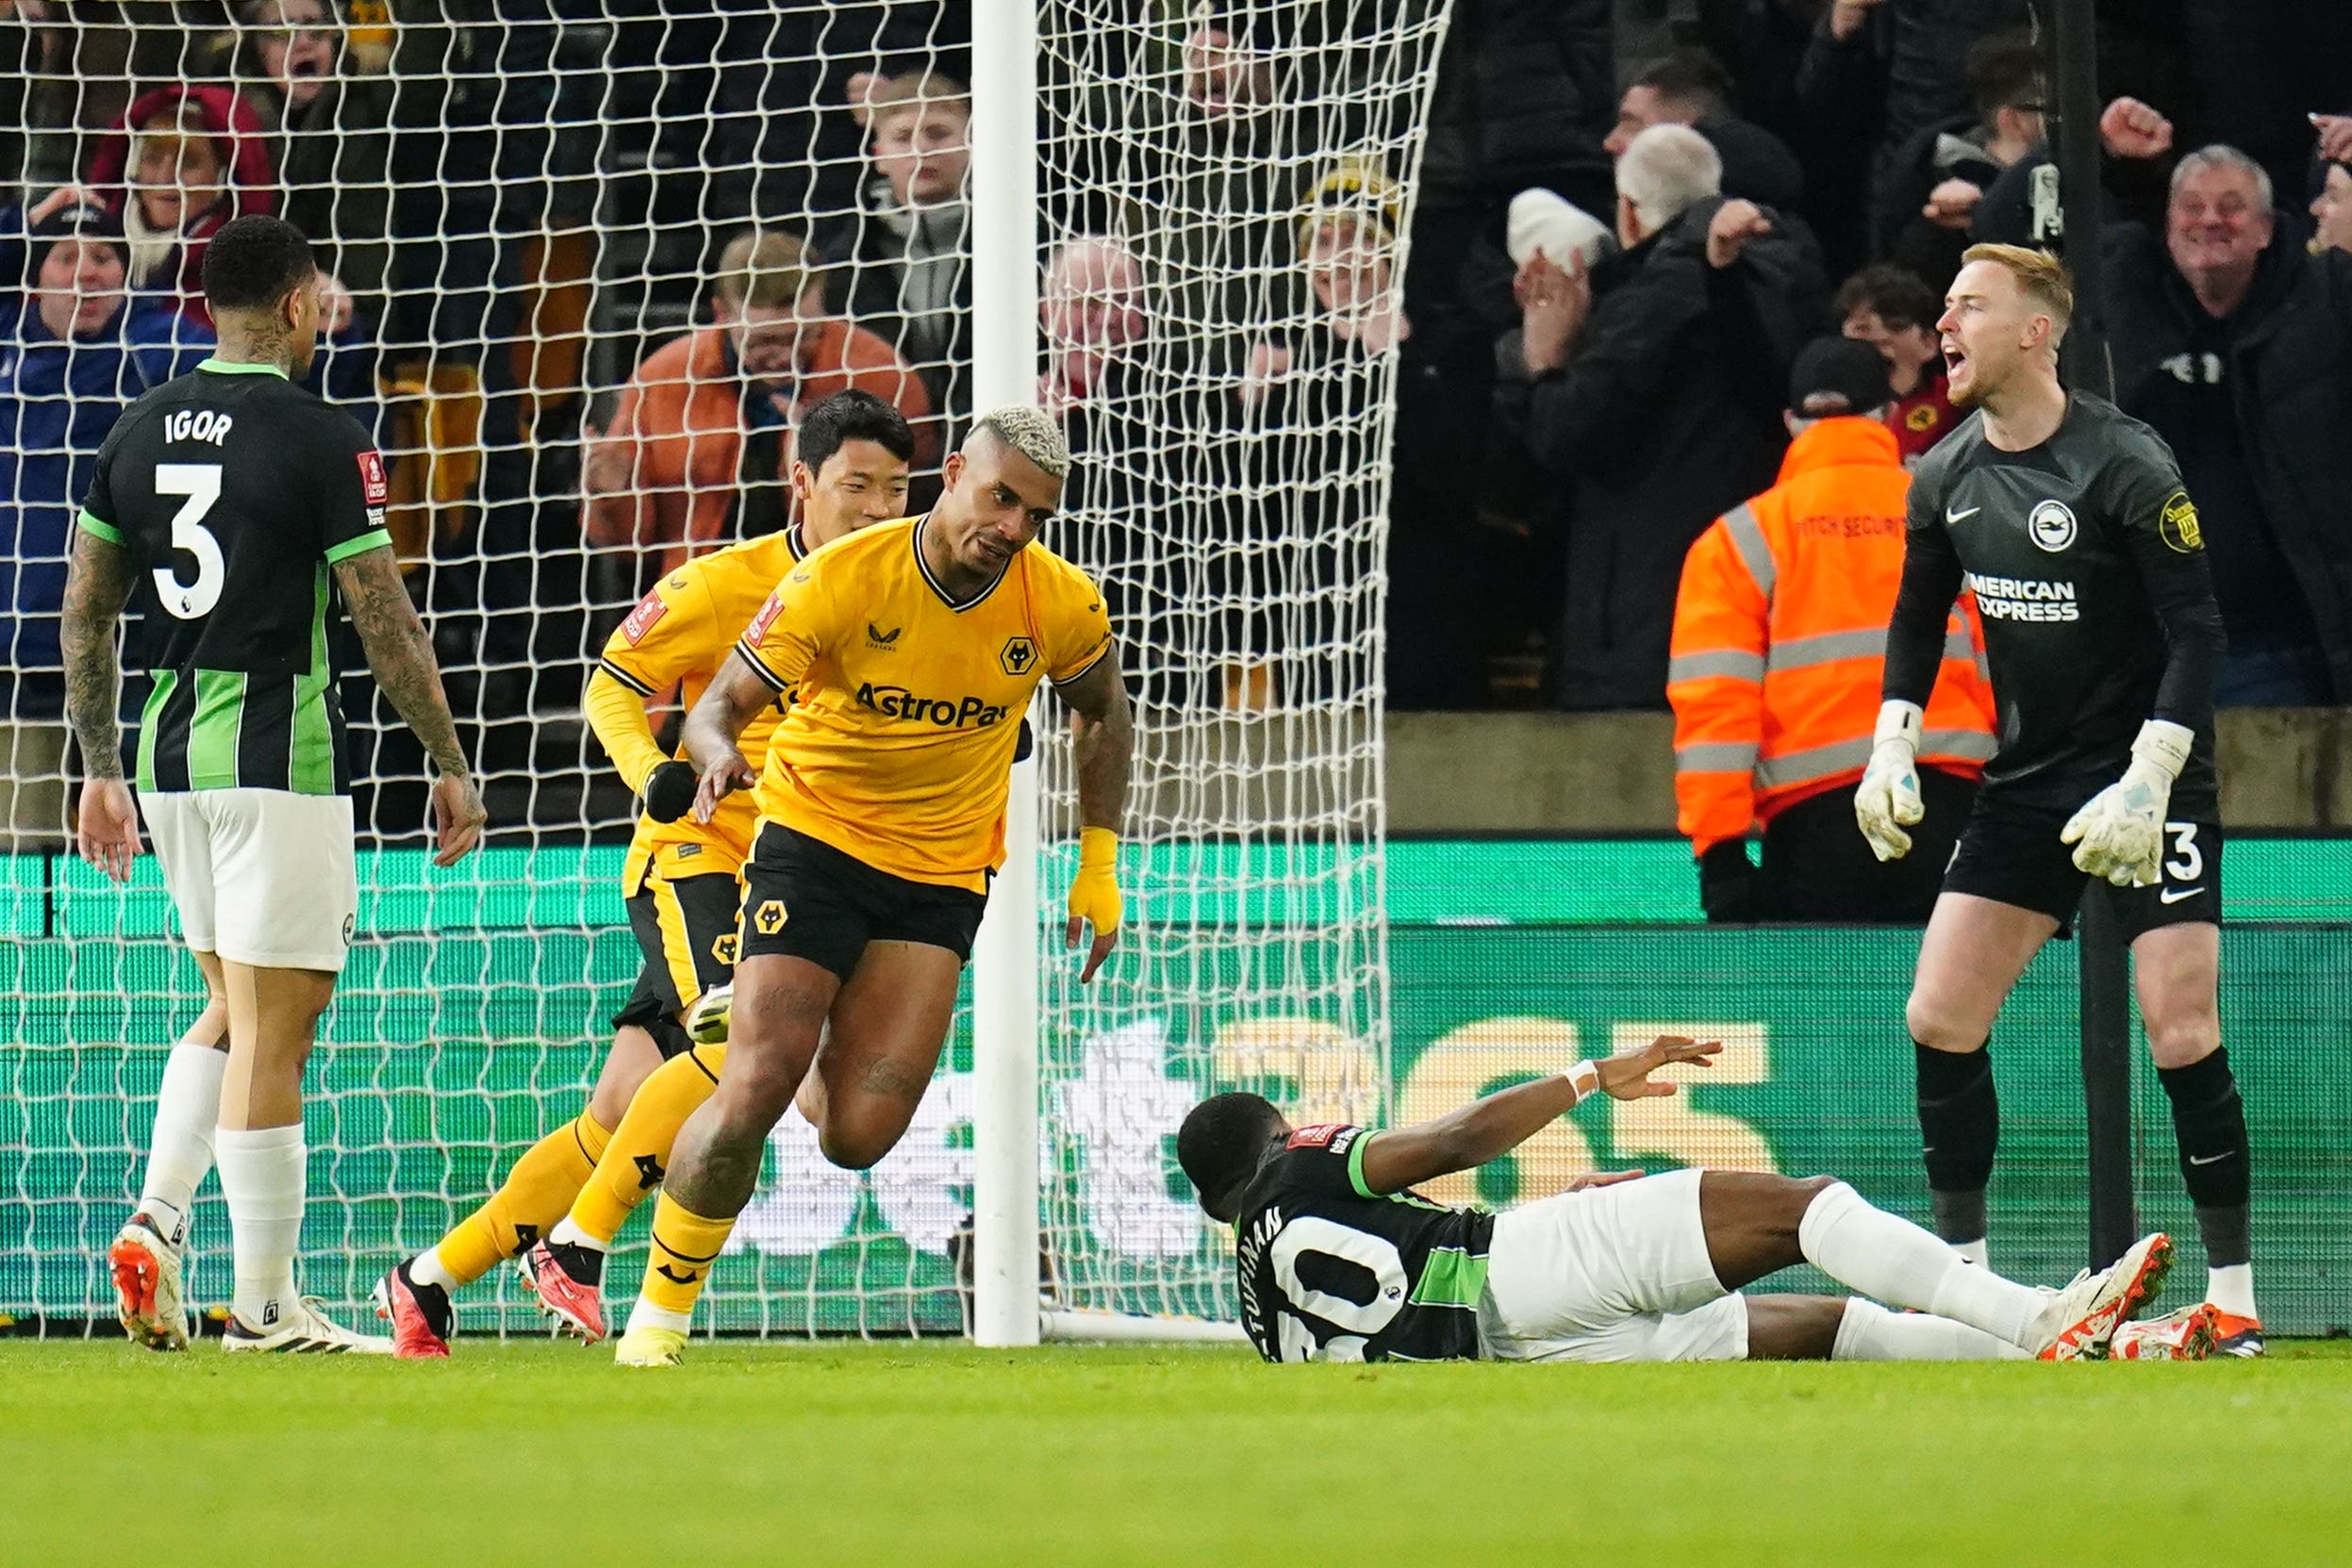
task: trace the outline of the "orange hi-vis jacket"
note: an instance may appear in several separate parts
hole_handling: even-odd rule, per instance
[[[1694,544],[1685,559],[1673,626],[1667,692],[1674,712],[1678,826],[1702,856],[1714,843],[1742,837],[1797,801],[1858,783],[1871,751],[1880,693],[1884,641],[1903,569],[1907,474],[1893,433],[1871,418],[1841,417],[1821,420],[1797,436],[1773,487],[1717,520]],[[1963,776],[1977,777],[1995,750],[1995,705],[1973,600],[1964,594],[1948,622],[1943,663],[1926,714],[1919,761]]]

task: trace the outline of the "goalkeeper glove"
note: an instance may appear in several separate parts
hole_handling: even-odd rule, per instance
[[[1918,704],[1891,700],[1882,704],[1876,726],[1873,751],[1854,799],[1857,821],[1879,862],[1900,858],[1912,849],[1912,838],[1902,828],[1921,822],[1925,811],[1914,760],[1922,738],[1923,711]]]
[[[700,779],[693,766],[678,759],[661,763],[648,775],[642,793],[645,814],[655,821],[665,823],[676,821],[693,805]]]
[[[2159,882],[2162,832],[2171,788],[2189,757],[2195,734],[2188,728],[2166,720],[2146,720],[2130,749],[2132,760],[2120,780],[2096,794],[2068,820],[2061,834],[2062,842],[2075,845],[2073,862],[2078,868],[2118,886],[2147,886]]]

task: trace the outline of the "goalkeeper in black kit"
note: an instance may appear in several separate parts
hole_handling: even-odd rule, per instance
[[[1986,1197],[1999,1120],[1988,1046],[1994,1017],[2027,965],[2050,936],[2064,933],[2084,893],[2109,899],[2134,956],[2138,999],[2159,1079],[2172,1106],[2183,1174],[2211,1266],[2205,1300],[2156,1322],[2126,1325],[2113,1341],[2116,1356],[2164,1360],[2213,1342],[2219,1354],[2259,1356],[2263,1346],[2250,1273],[2248,1144],[2241,1098],[2220,1036],[2217,999],[2222,842],[2213,756],[2212,694],[2224,641],[2194,507],[2164,442],[2106,402],[2062,387],[2055,355],[2072,306],[2071,284],[2054,257],[2016,247],[1981,244],[1968,251],[1938,323],[1953,403],[1977,412],[1922,462],[1910,494],[1904,576],[1889,634],[1877,744],[1855,800],[1860,827],[1881,860],[1904,854],[1922,811],[1914,756],[1950,609],[1963,585],[1977,596],[1996,703],[1998,739],[1923,939],[1906,1017],[1916,1048],[1918,1113],[1937,1230],[1975,1263],[1986,1261]]]

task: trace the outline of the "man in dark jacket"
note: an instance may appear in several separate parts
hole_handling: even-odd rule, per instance
[[[1656,125],[1636,136],[1617,164],[1617,225],[1624,249],[1584,274],[1534,256],[1519,277],[1524,326],[1498,346],[1497,417],[1564,486],[1568,566],[1566,602],[1554,669],[1555,698],[1563,708],[1663,708],[1673,608],[1685,551],[1716,516],[1771,484],[1786,442],[1780,389],[1797,347],[1826,322],[1826,287],[1809,256],[1748,204],[1720,200],[1720,160],[1703,137],[1683,125]]]
[[[2310,251],[2278,236],[2270,178],[2256,162],[2231,147],[2211,146],[2183,157],[2174,172],[2162,237],[2138,224],[2112,225],[2105,238],[2110,324],[2118,405],[2155,427],[2173,448],[2196,509],[2229,642],[2217,701],[2241,705],[2321,704],[2352,701],[2352,255]]]
[[[66,553],[77,501],[88,487],[96,452],[124,406],[150,389],[192,369],[212,342],[212,335],[155,302],[134,302],[124,288],[129,255],[118,223],[96,206],[69,206],[38,221],[25,236],[25,292],[0,305],[0,574],[7,576],[7,613],[0,628],[0,831],[18,851],[53,848],[63,841],[65,742],[58,619],[66,579]]]
[[[1804,194],[1804,169],[1792,150],[1774,134],[1733,114],[1729,76],[1718,63],[1702,52],[1685,50],[1647,64],[1632,78],[1619,101],[1615,124],[1602,145],[1612,157],[1621,157],[1636,135],[1655,124],[1681,124],[1696,128],[1713,145],[1722,163],[1721,193],[1787,212],[1794,211]]]

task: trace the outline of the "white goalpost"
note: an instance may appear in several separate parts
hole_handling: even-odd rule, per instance
[[[1039,764],[1034,759],[1015,765],[1007,806],[1005,864],[994,885],[973,954],[974,1169],[972,1338],[983,1346],[1019,1346],[1038,1344],[1042,1318],[1038,1290],[1038,1129],[1039,965],[1044,951],[1038,870]],[[1034,0],[980,0],[975,4],[971,186],[975,407],[983,408],[1034,402],[1038,371],[1037,30]]]
[[[1391,182],[1384,219],[1398,272],[1445,0],[1386,7],[1274,3],[1191,9],[1155,56],[1135,8],[1077,0],[981,0],[975,10],[972,193],[976,405],[1053,396],[1073,335],[1056,307],[1069,292],[1135,293],[1138,324],[1071,429],[1082,475],[1053,543],[1109,584],[1140,587],[1120,629],[1142,698],[1126,860],[1131,924],[1119,957],[1089,991],[1072,985],[1058,939],[1060,880],[1038,877],[1039,824],[1073,832],[1075,781],[1049,703],[1039,704],[1040,762],[1015,769],[1007,857],[974,958],[975,1257],[972,1335],[984,1346],[1029,1345],[1045,1339],[1236,1342],[1227,1239],[1145,1161],[1062,1163],[1075,1124],[1146,1148],[1169,1142],[1184,1102],[1213,1087],[1255,1085],[1309,1113],[1369,1117],[1383,1108],[1387,1053],[1380,728],[1390,354],[1375,363],[1369,407],[1301,415],[1342,371],[1300,353],[1261,386],[1262,349],[1314,331],[1320,303],[1299,275],[1314,209],[1364,217],[1375,205],[1338,182],[1351,167]],[[1036,301],[1041,272],[1058,341],[1040,342]],[[1223,430],[1185,424],[1212,409],[1230,418]],[[1072,279],[1081,247],[1099,266]],[[1268,878],[1288,897],[1252,898]]]

